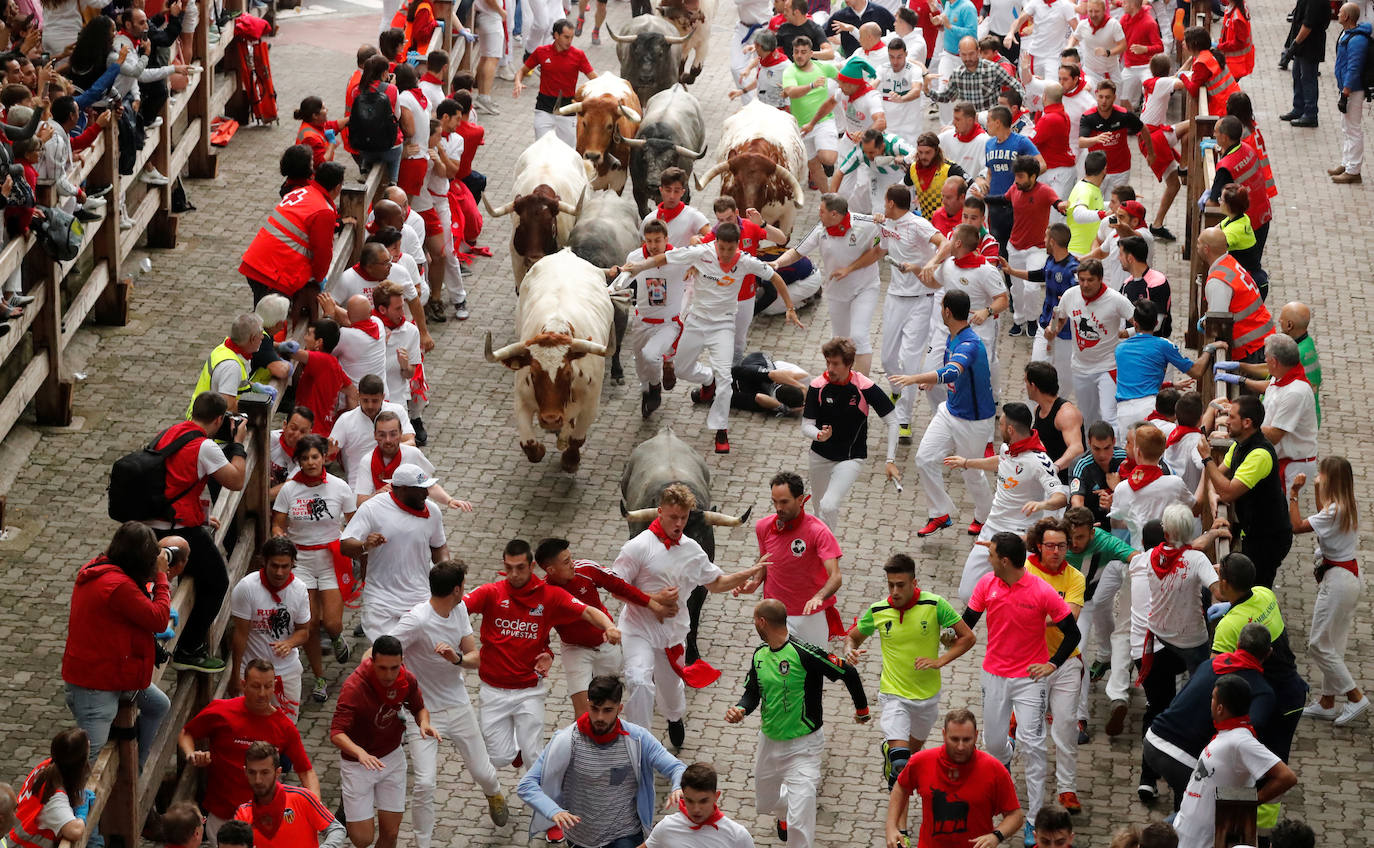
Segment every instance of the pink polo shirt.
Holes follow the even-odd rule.
[[[803,511],[796,519],[780,527],[776,513],[756,521],[756,532],[760,553],[770,557],[763,589],[763,598],[782,600],[789,615],[802,615],[805,604],[821,589],[828,577],[822,561],[842,556],[842,552],[834,535],[821,519]],[[818,612],[835,605],[836,600],[833,595],[823,603]]]
[[[983,671],[1005,678],[1027,678],[1029,665],[1047,662],[1049,657],[1045,639],[1046,621],[1058,621],[1071,612],[1066,602],[1047,582],[1028,571],[1015,584],[1009,585],[992,573],[984,575],[977,584],[968,603],[968,609],[987,613],[988,643],[983,664]]]

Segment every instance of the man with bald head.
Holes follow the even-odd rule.
[[[891,31],[895,22],[893,13],[882,5],[864,0],[845,0],[838,10],[833,13],[824,26],[825,35],[833,41],[837,36],[841,54],[846,57],[856,54],[860,49],[859,37],[861,28],[865,23],[873,23],[879,27],[881,34]]]
[[[1311,317],[1311,310],[1306,304],[1293,300],[1282,307],[1279,318],[1279,329],[1294,339],[1298,346],[1299,356],[1309,383],[1317,400],[1317,418],[1320,425],[1321,416],[1319,392],[1322,380],[1322,372],[1316,345],[1309,332]]]
[[[347,376],[356,385],[368,374],[383,375],[387,374],[386,332],[380,320],[373,315],[371,297],[360,293],[348,297],[342,306],[328,294],[320,294],[319,301],[321,316],[334,319],[340,326],[340,339],[333,352]],[[387,385],[385,399],[395,400],[402,395],[401,387]]]
[[[948,82],[942,89],[929,91],[930,98],[939,103],[948,103],[955,100],[970,102],[978,112],[984,111],[998,104],[998,97],[1005,87],[1024,94],[1024,89],[1020,81],[1000,65],[981,58],[977,40],[970,35],[959,40],[958,56],[961,64],[950,72]],[[929,82],[934,75],[928,75]]]
[[[1339,94],[1337,106],[1342,116],[1341,128],[1342,134],[1341,163],[1327,171],[1333,182],[1344,184],[1363,182],[1361,172],[1364,156],[1364,136],[1362,123],[1366,109],[1366,101],[1363,96],[1363,65],[1370,59],[1369,51],[1374,33],[1369,22],[1360,22],[1361,11],[1359,3],[1347,2],[1340,7],[1338,18],[1341,29],[1337,42],[1334,75]]]
[[[1204,229],[1198,239],[1197,246],[1209,267],[1205,285],[1206,312],[1228,312],[1234,317],[1230,350],[1233,359],[1259,365],[1264,361],[1264,339],[1275,332],[1276,325],[1264,303],[1257,285],[1252,277],[1228,251],[1226,236],[1219,227]]]
[[[944,236],[949,237],[955,227],[962,222],[963,205],[967,195],[967,182],[963,176],[949,176],[941,188],[941,205],[931,217],[931,224]]]

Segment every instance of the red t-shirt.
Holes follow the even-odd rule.
[[[954,227],[961,223],[962,213],[962,206],[955,215],[949,215],[942,204],[930,218],[931,224],[944,236],[949,237],[953,231]]]
[[[336,415],[337,395],[351,382],[336,358],[331,354],[318,351],[309,351],[307,362],[302,370],[297,387],[297,402],[311,409],[315,416],[312,432],[325,437],[330,435]]]
[[[566,51],[558,52],[551,43],[536,48],[524,62],[524,66],[528,71],[538,66],[540,70],[539,94],[560,98],[572,98],[576,93],[579,73],[589,75],[595,72],[585,53],[576,47],[569,47]]]
[[[1071,136],[1076,140],[1076,133],[1071,133],[1072,127],[1062,103],[1048,104],[1035,124],[1035,143],[1045,160],[1047,169],[1066,167],[1076,167],[1076,158],[1070,143]]]
[[[1048,185],[1038,182],[1030,192],[1023,191],[1015,185],[1008,189],[1006,196],[1011,203],[1014,218],[1009,240],[1010,245],[1019,250],[1035,247],[1044,247],[1046,230],[1053,205],[1059,201],[1057,193]]]
[[[971,841],[994,830],[993,816],[1009,814],[1020,807],[1014,784],[1006,768],[991,755],[976,749],[972,760],[965,764],[952,764],[945,755],[945,746],[941,745],[919,751],[913,755],[898,777],[898,782],[907,793],[920,792],[922,813],[918,848],[968,848]]]
[[[587,606],[562,588],[550,586],[539,578],[531,576],[529,584],[514,591],[507,580],[503,579],[477,587],[463,599],[470,615],[481,615],[480,639],[481,643],[480,679],[489,685],[504,689],[521,689],[535,687],[540,680],[534,669],[537,655],[549,650],[550,630],[555,626],[570,623],[580,618]]]
[[[1090,110],[1080,118],[1079,129],[1080,137],[1104,134],[1108,135],[1107,143],[1090,146],[1089,151],[1103,150],[1107,158],[1106,174],[1117,174],[1130,171],[1131,155],[1129,135],[1140,133],[1144,128],[1139,118],[1120,106],[1115,106],[1105,119],[1097,109]]]
[[[803,511],[797,518],[779,528],[776,513],[756,521],[755,533],[760,554],[766,554],[770,559],[763,588],[763,597],[782,601],[789,615],[802,615],[805,605],[824,585],[829,578],[823,563],[826,559],[838,559],[843,555],[835,536],[822,520]],[[835,606],[836,598],[833,594],[822,604],[821,609]]]
[[[1125,35],[1127,47],[1122,57],[1124,67],[1138,67],[1148,65],[1153,56],[1164,51],[1158,24],[1149,9],[1142,8],[1135,16],[1124,14],[1118,19]],[[1130,49],[1135,45],[1146,46],[1149,50],[1142,54],[1137,54]]]
[[[467,178],[472,172],[472,164],[478,147],[484,143],[484,127],[466,120],[462,120],[455,130],[463,139],[464,147],[460,159],[459,179]]]
[[[648,606],[649,596],[634,586],[602,568],[597,563],[587,560],[577,560],[575,566],[574,578],[568,583],[557,587],[566,591],[579,601],[609,614],[600,596],[599,589],[604,589],[619,598],[639,606]],[[604,632],[579,617],[575,621],[555,627],[563,643],[592,648],[600,646],[604,641]]]
[[[244,772],[245,755],[252,741],[264,741],[273,744],[284,757],[289,759],[297,775],[312,770],[311,761],[303,746],[298,730],[287,715],[277,708],[270,716],[258,716],[248,712],[244,698],[240,697],[214,700],[184,726],[183,730],[194,739],[206,739],[212,759],[207,770],[207,786],[204,803],[206,810],[223,819],[232,819],[240,805],[252,801],[252,793]]]
[[[235,819],[255,825],[253,832],[253,848],[301,848],[318,845],[319,835],[335,821],[335,817],[314,794],[300,787],[278,784],[277,792],[281,802],[279,821],[272,822],[276,812],[275,801],[258,808],[259,818],[254,820],[254,805],[251,801],[240,806],[235,815]],[[269,834],[264,828],[272,825],[276,828]]]
[[[925,41],[926,49],[926,56],[933,58],[935,54],[935,46],[937,35],[941,32],[941,28],[932,21],[933,15],[927,0],[910,0],[909,7],[917,14],[917,24]]]

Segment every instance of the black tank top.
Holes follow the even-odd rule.
[[[1037,405],[1033,407],[1034,421],[1034,428],[1052,461],[1057,462],[1064,454],[1067,449],[1067,445],[1061,433],[1055,425],[1055,420],[1062,406],[1069,402],[1061,396],[1054,401],[1048,415],[1042,418],[1039,414]]]

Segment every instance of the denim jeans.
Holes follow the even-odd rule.
[[[65,684],[66,702],[78,726],[87,732],[90,744],[89,760],[93,763],[109,738],[112,724],[122,702],[136,701],[139,712],[136,723],[139,752],[139,765],[141,769],[150,751],[161,722],[170,708],[170,701],[167,695],[154,684],[143,690],[126,692],[99,690]]]
[[[1293,90],[1293,102],[1292,109],[1301,118],[1316,119],[1318,115],[1319,90],[1318,85],[1318,62],[1310,60],[1294,58],[1291,67]]]
[[[388,180],[394,182],[398,179],[403,147],[399,144],[388,150],[381,152],[360,152],[358,157],[360,170],[364,179],[374,163],[380,162],[386,165],[388,173]]]

